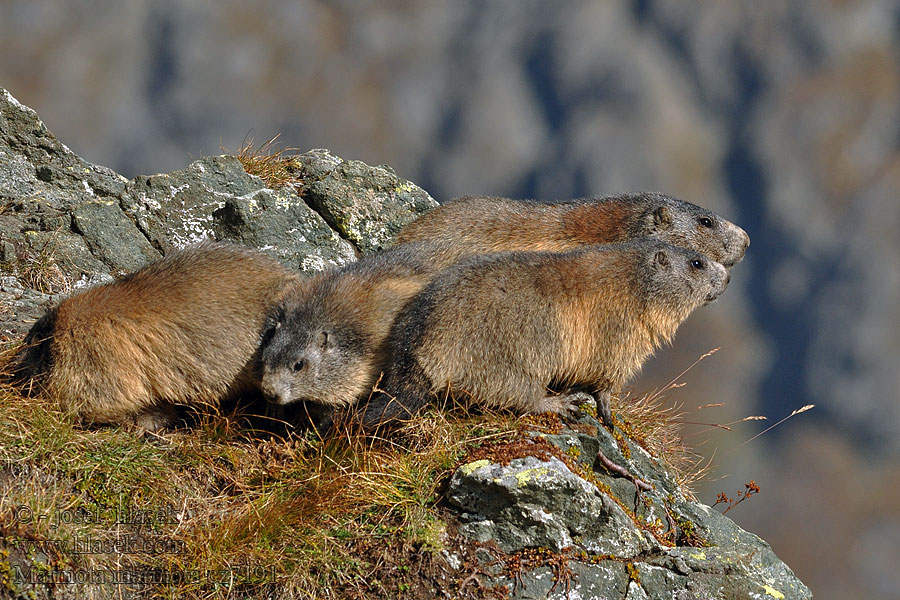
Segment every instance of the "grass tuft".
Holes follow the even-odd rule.
[[[58,241],[57,232],[50,235],[36,247],[32,247],[24,243],[15,243],[16,256],[12,264],[4,264],[5,269],[14,274],[21,284],[43,294],[69,293],[73,287],[72,281],[61,264],[58,255]]]
[[[282,148],[278,142],[279,134],[257,146],[256,146],[252,137],[247,137],[234,155],[238,158],[247,173],[260,177],[269,189],[278,189],[289,184],[302,185],[297,175],[299,164],[297,160],[286,153],[296,152],[295,148]]]
[[[668,404],[666,394],[685,385],[680,379],[695,366],[718,351],[718,347],[701,356],[668,383],[663,388],[621,401],[614,399],[614,409],[620,420],[625,434],[639,444],[652,455],[663,460],[672,472],[676,481],[686,495],[696,501],[695,486],[707,476],[711,469],[711,462],[707,461],[688,444],[683,435],[686,414],[682,404]]]

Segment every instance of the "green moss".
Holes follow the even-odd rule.
[[[597,417],[597,411],[596,404],[592,402],[586,402],[578,407],[586,414],[596,419]]]
[[[677,527],[680,533],[679,537],[676,541],[678,546],[708,547],[712,545],[707,541],[697,532],[695,523],[687,519],[682,520],[676,520]]]
[[[16,587],[14,579],[14,572],[12,567],[9,562],[9,551],[5,549],[0,549],[0,588],[5,589],[10,592],[15,593],[16,591]]]

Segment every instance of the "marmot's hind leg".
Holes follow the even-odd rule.
[[[170,426],[176,422],[177,416],[177,410],[176,406],[170,403],[163,403],[154,405],[134,415],[133,419],[136,426],[140,429],[152,432],[160,431]]]

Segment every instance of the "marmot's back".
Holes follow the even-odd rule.
[[[612,243],[645,237],[653,237],[677,246],[693,249],[726,266],[731,266],[741,260],[749,243],[749,236],[739,227],[708,210],[690,203],[657,193],[633,193],[597,198],[555,202],[545,202],[494,197],[465,197],[451,201],[433,209],[406,226],[394,242],[400,244],[415,241],[433,241],[446,247],[445,267],[466,256],[506,251],[563,251],[590,244]]]
[[[129,275],[119,281],[91,288],[65,299],[33,326],[18,357],[20,376],[36,376],[47,393],[65,406],[74,407],[85,422],[121,422],[136,419],[149,426],[158,426],[158,408],[173,403],[188,404],[215,403],[251,385],[252,360],[258,345],[260,332],[269,307],[279,299],[281,290],[296,277],[273,259],[260,252],[231,244],[209,242],[178,251]]]

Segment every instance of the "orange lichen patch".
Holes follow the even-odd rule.
[[[512,441],[506,441],[487,443],[473,450],[467,454],[464,462],[469,463],[481,460],[487,460],[494,463],[506,466],[514,459],[531,456],[543,461],[547,461],[554,457],[565,463],[571,460],[556,446],[541,438],[525,438]]]

